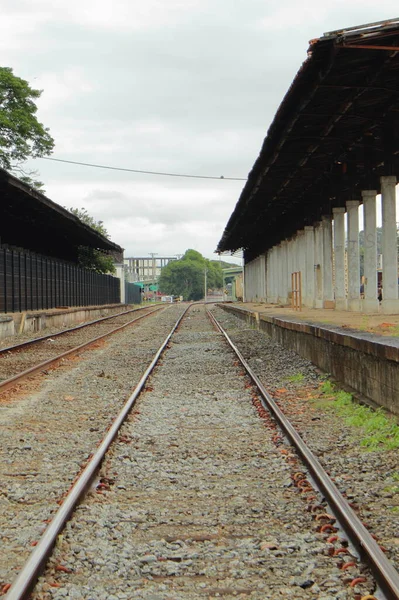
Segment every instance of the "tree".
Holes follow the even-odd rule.
[[[27,81],[15,76],[11,68],[5,67],[0,67],[0,166],[14,173],[29,185],[41,190],[43,183],[35,179],[37,171],[27,171],[23,168],[23,164],[26,159],[50,155],[54,147],[54,141],[49,132],[36,118],[37,108],[35,102],[41,95],[42,91],[31,88]]]
[[[209,261],[198,252],[189,248],[180,260],[171,261],[162,269],[159,281],[159,288],[163,293],[174,295],[183,296],[184,300],[199,300],[204,297],[205,268],[207,271],[207,280],[208,288],[217,288],[222,286],[223,280],[223,274],[218,261]]]
[[[115,267],[113,257],[101,251],[94,248],[83,246],[79,246],[78,251],[78,262],[80,267],[103,274],[115,272]],[[84,223],[101,234],[108,239],[110,237],[102,221],[95,221],[93,217],[89,214],[85,208],[70,208],[69,211],[77,217]]]

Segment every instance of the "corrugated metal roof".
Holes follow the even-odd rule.
[[[122,248],[82,222],[74,215],[39,192],[33,189],[0,167],[0,235],[1,243],[19,247],[50,256],[72,261],[76,261],[78,245],[86,246],[119,254],[123,252]]]
[[[310,42],[307,58],[298,72],[286,94],[267,133],[259,156],[255,163],[218,246],[218,251],[232,251],[244,247],[247,261],[283,240],[289,238],[298,230],[319,220],[323,214],[331,214],[332,206],[341,206],[348,199],[360,198],[361,189],[379,189],[379,176],[398,173],[399,121],[399,19],[386,21],[328,33]]]

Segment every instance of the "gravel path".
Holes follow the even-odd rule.
[[[108,455],[100,473],[102,485],[87,496],[60,537],[54,554],[33,595],[34,600],[69,598],[80,600],[188,600],[200,598],[244,598],[268,600],[283,598],[333,600],[353,598],[371,589],[372,581],[365,571],[368,582],[353,589],[347,583],[359,573],[359,567],[341,571],[342,557],[330,557],[330,546],[318,531],[301,493],[292,484],[292,465],[288,459],[289,451],[282,452],[274,443],[275,427],[267,418],[259,419],[253,389],[223,340],[205,317],[203,308],[195,307],[179,329],[151,380]]]
[[[31,391],[18,396],[10,392],[0,398],[1,439],[0,448],[0,532],[1,540],[0,589],[14,579],[16,572],[40,536],[63,494],[67,491],[73,479],[101,439],[110,423],[139,380],[142,374],[184,307],[176,305],[139,322],[136,326],[124,330],[98,345],[97,349],[65,361],[63,366],[30,384]]]
[[[227,330],[251,366],[312,450],[318,457],[325,469],[330,473],[341,492],[345,494],[348,500],[358,507],[358,513],[361,519],[378,539],[379,543],[388,550],[387,555],[399,570],[399,462],[397,449],[390,451],[367,451],[360,444],[363,434],[361,429],[348,426],[334,411],[328,409],[329,403],[325,401],[315,402],[308,399],[309,394],[317,396],[317,390],[324,379],[319,371],[315,366],[271,340],[269,336],[263,332],[248,328],[246,321],[222,309],[215,309],[215,315]],[[290,382],[289,378],[299,375],[303,378],[301,382]]]

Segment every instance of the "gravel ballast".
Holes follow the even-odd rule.
[[[95,349],[65,361],[61,367],[24,384],[20,390],[11,390],[0,396],[1,443],[0,448],[0,527],[1,537],[0,590],[11,581],[46,527],[46,522],[58,507],[57,503],[67,491],[73,480],[103,437],[108,427],[137,383],[161,343],[170,331],[183,307],[174,305],[145,319],[98,344]]]
[[[249,327],[246,321],[227,311],[217,308],[215,314],[240,350],[251,367],[262,381],[327,471],[331,474],[341,492],[345,494],[348,500],[358,508],[358,515],[387,551],[387,555],[399,570],[399,467],[398,450],[369,451],[360,444],[365,434],[361,429],[349,425],[333,410],[328,402],[308,400],[308,396],[315,395],[326,375],[309,362],[273,341],[266,333]],[[299,382],[289,381],[298,378]]]
[[[266,417],[259,418],[255,392],[222,338],[205,317],[203,307],[195,307],[183,323],[125,425],[103,464],[97,489],[93,489],[78,508],[58,541],[55,552],[33,595],[34,599],[120,600],[138,598],[145,600],[189,600],[199,598],[244,598],[268,600],[283,598],[331,600],[345,600],[370,591],[374,583],[361,563],[345,571],[340,568],[344,562],[341,556],[330,556],[332,547],[320,533],[301,493],[292,483],[292,470],[298,466],[289,462],[290,451],[275,444],[276,428]],[[364,574],[366,582],[351,588],[347,583],[360,574]]]

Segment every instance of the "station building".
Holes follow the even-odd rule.
[[[287,92],[269,129],[260,152],[217,248],[220,253],[244,249],[244,300],[284,304],[290,303],[294,293],[302,306],[359,312],[392,314],[399,313],[396,190],[399,167],[399,19],[327,33],[309,43],[308,55]],[[382,254],[382,291],[379,287],[377,272],[377,197],[381,194]],[[359,246],[359,210],[363,211],[364,249]],[[360,277],[360,251],[364,252],[364,277]]]
[[[74,215],[39,192],[33,189],[3,169],[0,170],[0,313],[12,313],[75,306],[88,306],[124,302],[123,249],[81,221]],[[119,269],[119,278],[88,271],[78,266],[78,253],[81,246],[91,248],[112,254]]]

